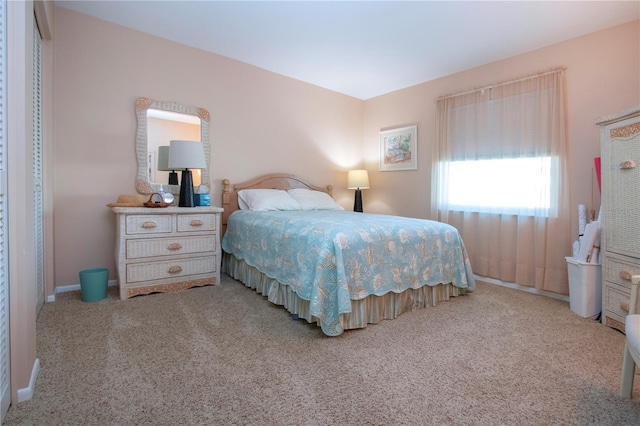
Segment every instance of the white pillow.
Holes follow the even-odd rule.
[[[238,191],[238,199],[240,208],[244,210],[259,211],[282,210],[301,210],[301,205],[284,190],[270,189],[247,189]]]
[[[300,204],[302,210],[344,210],[344,208],[339,205],[325,192],[317,191],[301,188],[295,188],[287,191],[290,196]]]

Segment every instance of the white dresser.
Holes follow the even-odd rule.
[[[602,208],[602,233],[601,237],[602,269],[602,322],[606,325],[624,332],[624,324],[630,297],[631,275],[640,274],[640,105],[611,116],[599,118],[595,123],[601,126]]]
[[[220,283],[220,263],[221,259],[220,236],[221,214],[224,209],[217,207],[173,207],[161,208],[113,207],[112,211],[116,214],[116,258],[118,279],[121,299],[156,292],[165,292],[176,291],[198,286]]]

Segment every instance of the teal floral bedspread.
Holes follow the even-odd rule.
[[[449,283],[473,292],[475,284],[466,250],[458,232],[454,227],[440,222],[394,216],[340,211],[254,211],[238,210],[230,215],[222,244],[223,251],[237,257],[266,275],[291,288],[300,298],[310,301],[311,314],[317,317],[324,332],[331,331],[339,320],[340,314],[351,312],[351,299],[361,299],[373,294],[380,296],[390,292],[400,293],[407,289]]]

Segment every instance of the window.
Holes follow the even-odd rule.
[[[530,216],[548,216],[556,213],[554,199],[558,162],[552,154],[552,128],[547,114],[552,110],[553,92],[549,87],[530,87],[526,85],[510,90],[489,88],[478,92],[473,96],[448,108],[448,130],[449,144],[446,148],[447,155],[440,158],[441,163],[438,169],[441,174],[439,181],[443,183],[440,201],[450,210]]]
[[[437,99],[436,126],[437,141],[434,145],[434,169],[432,177],[432,217],[455,227],[460,231],[475,274],[538,289],[567,293],[566,258],[571,246],[570,216],[568,182],[566,178],[565,89],[564,68],[550,71]]]
[[[457,161],[450,162],[448,168],[449,174],[448,195],[450,209],[455,210],[532,215],[543,210],[548,214],[550,206],[551,186],[551,156],[544,157]]]

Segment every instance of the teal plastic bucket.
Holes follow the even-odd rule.
[[[82,301],[87,302],[96,302],[105,299],[107,295],[108,279],[108,268],[95,268],[97,269],[84,270],[79,272],[82,297]]]

